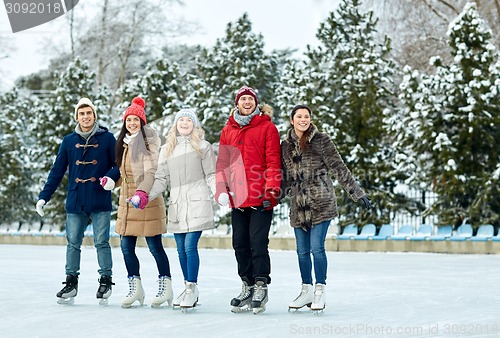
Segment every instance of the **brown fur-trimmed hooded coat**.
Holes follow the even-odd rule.
[[[124,151],[121,166],[120,164],[121,184],[117,220],[115,228],[116,233],[123,236],[144,236],[149,237],[161,234],[166,233],[166,214],[165,203],[161,195],[151,200],[143,210],[134,208],[126,199],[132,197],[137,190],[141,190],[149,194],[154,182],[155,174],[157,170],[160,145],[161,141],[156,132],[148,126],[144,126],[150,150],[150,154],[139,154],[138,160],[132,161],[131,149],[142,135],[138,135],[130,144],[123,143]]]
[[[343,161],[335,145],[327,134],[319,132],[315,124],[310,124],[312,129],[308,139],[308,147],[304,152],[300,149],[299,140],[293,129],[289,130],[281,145],[282,165],[283,172],[282,189],[290,194],[291,199],[290,220],[292,227],[306,229],[325,221],[332,219],[338,215],[336,199],[333,183],[331,179],[332,174],[355,202],[366,194],[355,181],[350,171]]]

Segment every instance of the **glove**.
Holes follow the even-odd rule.
[[[364,206],[367,209],[371,209],[372,207],[371,200],[367,195],[363,195],[365,196],[362,196],[359,200],[363,202]]]
[[[36,211],[42,218],[44,215],[44,213],[43,208],[46,203],[45,200],[41,199],[36,203]]]
[[[145,208],[149,201],[149,198],[147,193],[141,190],[137,190],[135,194],[131,198],[127,199],[127,202],[131,203],[135,208],[138,208],[142,210]]]
[[[110,190],[114,189],[115,185],[115,181],[109,177],[108,176],[104,176],[104,177],[99,178],[100,183],[104,190]]]
[[[218,201],[217,201],[221,206],[225,206],[229,205],[230,199],[229,194],[230,194],[232,198],[234,195],[233,191],[228,194],[226,193],[221,193],[218,198]]]
[[[278,192],[272,189],[267,189],[263,197],[263,201],[262,206],[263,206],[265,210],[270,210],[274,208],[277,204],[277,202]]]

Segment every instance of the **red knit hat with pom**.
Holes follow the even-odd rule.
[[[145,124],[147,124],[147,122],[144,108],[146,104],[144,100],[140,97],[135,97],[132,101],[131,105],[127,108],[124,114],[123,120],[125,121],[128,116],[130,115],[134,115],[139,117],[144,123]]]

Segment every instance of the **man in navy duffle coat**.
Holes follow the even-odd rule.
[[[68,169],[69,179],[66,203],[66,237],[67,241],[65,273],[66,271],[66,286],[56,295],[62,301],[72,299],[78,293],[78,279],[80,267],[81,249],[85,230],[90,220],[93,227],[94,243],[97,253],[99,267],[100,283],[96,298],[108,298],[111,294],[112,259],[111,248],[109,244],[110,220],[112,206],[111,201],[111,192],[103,187],[112,189],[119,176],[119,172],[115,162],[115,137],[106,128],[98,126],[97,119],[97,114],[94,104],[87,98],[81,98],[75,108],[74,118],[78,122],[74,132],[64,137],[53,166],[43,189],[40,193],[36,207],[36,211],[40,216],[44,215],[43,206],[48,203]]]

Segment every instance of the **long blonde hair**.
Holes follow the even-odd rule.
[[[177,138],[179,135],[177,131],[177,125],[173,124],[168,133],[166,137],[166,141],[164,149],[164,154],[162,154],[165,158],[169,158],[172,154],[177,143]],[[198,155],[203,158],[204,154],[200,148],[202,139],[204,141],[205,131],[201,127],[194,127],[190,135],[189,136],[191,141],[191,145]]]

